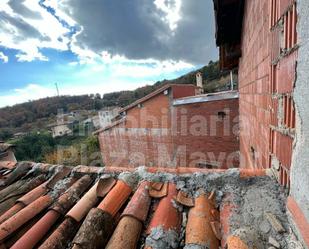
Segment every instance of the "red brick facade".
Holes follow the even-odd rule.
[[[128,109],[124,108],[125,112],[125,116],[122,121],[110,128],[100,132],[99,139],[102,153],[105,165],[110,166],[136,167],[144,165],[150,167],[217,167],[221,168],[234,167],[238,167],[239,163],[238,118],[238,98],[226,99],[214,101],[200,101],[197,103],[175,104],[175,101],[186,94],[190,96],[194,95],[195,88],[184,86],[172,86],[172,87],[158,93],[142,102],[140,102]]]
[[[304,112],[306,101],[308,76],[303,71],[307,68],[304,57],[307,59],[305,45],[308,40],[306,30],[308,18],[308,2],[292,0],[274,0],[244,1],[214,0],[217,29],[216,41],[221,50],[229,47],[228,54],[220,53],[220,64],[223,69],[234,69],[238,66],[239,83],[240,143],[241,162],[239,167],[250,168],[272,168],[267,172],[272,172],[282,186],[290,190],[290,196],[287,203],[287,207],[291,216],[295,223],[295,233],[301,236],[305,245],[309,246],[308,203],[307,187],[308,183],[308,172],[306,172],[307,159],[306,150],[307,146],[304,141],[308,141],[308,126],[304,126],[304,120],[308,120],[307,112]],[[303,40],[299,47],[298,39]],[[297,125],[295,106],[297,107]],[[300,18],[296,13],[300,10]],[[237,48],[239,44],[241,53]]]
[[[238,98],[234,99],[226,99],[214,101],[194,103],[183,105],[174,106],[174,119],[177,127],[173,127],[173,132],[177,132],[174,137],[174,143],[178,146],[179,152],[183,148],[185,153],[183,154],[180,152],[182,163],[185,162],[186,167],[209,167],[228,168],[239,167],[239,142],[238,138],[239,128]]]
[[[256,167],[267,168],[272,166],[278,170],[278,177],[280,182],[284,185],[289,185],[289,171],[291,164],[293,137],[294,139],[295,118],[295,114],[292,94],[294,85],[296,68],[297,49],[296,28],[296,8],[293,1],[267,0],[259,1],[246,1],[244,8],[244,19],[242,28],[241,47],[242,54],[239,65],[239,83],[240,101],[239,99],[241,124],[240,137],[240,149],[242,157],[241,167]]]
[[[163,151],[168,151],[169,155],[173,149],[172,145],[171,126],[171,119],[170,108],[172,96],[170,92],[167,95],[162,92],[147,100],[139,104],[130,109],[126,110],[125,120],[117,125],[100,133],[99,138],[104,164],[108,166],[130,166],[135,167],[143,165],[150,166],[162,166],[163,163],[167,161],[167,158],[163,158]],[[162,154],[160,158],[158,154]]]

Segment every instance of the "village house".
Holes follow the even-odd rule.
[[[74,121],[64,121],[66,122],[61,122],[49,125],[50,130],[51,129],[53,139],[54,138],[68,135],[72,135],[73,133]]]
[[[110,166],[129,166],[136,167],[140,166],[183,167],[225,168],[238,167],[239,163],[238,118],[238,93],[233,91],[224,92],[213,94],[201,94],[201,81],[200,74],[196,74],[198,86],[177,84],[166,85],[121,110],[117,121],[110,125],[98,131],[100,144],[105,165]]]
[[[121,108],[119,107],[106,107],[99,111],[98,112],[98,120],[100,128],[103,128],[108,126],[111,125],[116,116],[118,116],[119,112]]]

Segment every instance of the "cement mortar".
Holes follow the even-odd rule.
[[[164,231],[162,227],[156,227],[158,228],[154,228],[151,230],[151,234],[147,237],[146,241],[146,245],[151,247],[153,249],[176,249],[178,248],[179,240],[179,236],[177,232],[173,230]]]
[[[208,193],[215,191],[218,210],[226,200],[225,196],[231,196],[230,199],[237,208],[232,213],[230,218],[231,234],[234,234],[245,237],[247,242],[258,249],[271,247],[268,242],[270,237],[274,238],[280,245],[282,249],[290,249],[292,245],[299,245],[299,243],[291,231],[291,227],[286,212],[286,194],[276,181],[267,176],[245,179],[241,179],[237,169],[231,169],[221,173],[213,173],[207,174],[199,173],[183,175],[175,175],[167,173],[148,173],[143,166],[130,173],[123,173],[119,175],[127,182],[131,182],[135,184],[139,181],[145,180],[159,182],[172,182],[176,184],[178,190],[183,191],[192,197],[197,197],[201,190]],[[183,207],[178,203],[172,200],[173,205],[182,212],[183,220],[180,235],[173,231],[164,232],[160,227],[153,230],[146,240],[146,243],[154,248],[175,248],[198,249],[204,248],[197,245],[185,245],[185,235],[186,221],[189,208]],[[286,230],[284,233],[277,233],[265,216],[266,212],[274,215]],[[151,214],[145,225],[147,226],[151,218]],[[141,242],[139,248],[143,248],[144,242]],[[159,199],[154,199],[153,203],[159,201]],[[297,249],[303,247],[293,247]]]
[[[309,10],[309,0],[297,0],[298,23],[297,25],[298,41],[299,45],[297,65],[297,74],[293,98],[294,98],[297,116],[296,123],[296,140],[295,147],[293,154],[291,172],[291,194],[302,210],[307,220],[309,220],[309,166],[309,110],[308,106],[309,92],[309,69],[309,20],[308,16]]]
[[[120,174],[119,173],[118,180],[122,180],[123,181],[127,184],[134,190],[135,190],[138,184],[140,178],[139,177],[136,173],[124,172]]]
[[[202,246],[193,244],[188,244],[190,245],[187,245],[183,248],[186,249],[210,249],[206,246]]]
[[[55,199],[58,198],[61,192],[66,192],[62,190],[65,190],[63,189],[67,190],[66,187],[67,189],[67,185],[72,179],[72,177],[69,177],[62,179],[57,182],[53,188],[53,189],[49,194],[51,197]]]

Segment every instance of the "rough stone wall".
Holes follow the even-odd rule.
[[[259,1],[246,1],[245,10],[242,39],[242,56],[239,69],[240,107],[241,130],[240,135],[241,167],[261,167],[265,168],[272,167],[276,176],[281,184],[288,187],[290,186],[290,172],[295,130],[295,113],[293,95],[296,73],[297,47],[296,23],[297,19],[296,10],[296,6],[292,0],[263,0]]]
[[[188,167],[201,167],[224,168],[231,168],[239,166],[239,126],[238,99],[228,99],[222,100],[189,104],[174,106],[172,110],[173,114],[173,142],[175,145],[175,155],[179,161],[178,165],[184,165]]]
[[[302,210],[308,221],[309,221],[309,157],[309,107],[308,103],[309,97],[309,26],[309,20],[308,16],[309,10],[309,2],[305,0],[298,0],[297,3],[298,18],[299,18],[297,27],[299,43],[300,46],[298,55],[297,66],[297,78],[295,86],[294,95],[297,116],[296,135],[296,145],[293,153],[291,175],[291,194]]]

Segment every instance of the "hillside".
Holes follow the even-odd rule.
[[[102,98],[100,93],[89,95],[71,96],[49,97],[16,105],[11,107],[0,108],[0,140],[5,140],[11,137],[15,132],[25,132],[45,130],[47,125],[54,121],[58,110],[61,109],[65,112],[77,110],[98,110],[107,106],[125,106],[146,95],[165,84],[171,83],[186,84],[195,84],[195,75],[197,71],[202,72],[204,79],[204,86],[205,92],[214,92],[228,89],[229,76],[219,70],[218,62],[210,62],[208,65],[173,80],[165,80],[157,82],[153,85],[144,86],[132,91],[125,91],[115,92],[104,94]]]

